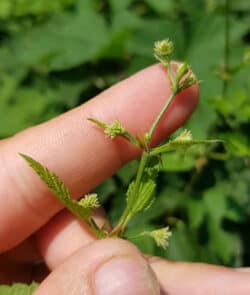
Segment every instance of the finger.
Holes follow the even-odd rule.
[[[62,262],[75,251],[93,241],[95,237],[89,229],[88,225],[78,219],[67,210],[62,210],[57,214],[44,226],[36,233],[17,246],[11,249],[0,256],[7,259],[15,264],[33,264],[44,259],[48,266],[52,269]],[[100,207],[93,211],[93,215],[92,216],[98,226],[108,232],[111,230],[111,226],[108,220],[105,211]]]
[[[149,259],[150,264],[156,275],[160,283],[162,290],[162,295],[166,294],[183,295],[189,294],[196,295],[205,295],[209,294],[218,295],[224,294],[229,295],[245,295],[250,294],[250,272],[242,272],[234,269],[199,263],[186,263],[172,262],[158,258]]]
[[[74,197],[78,197],[87,192],[111,175],[123,164],[127,161],[138,155],[138,151],[125,141],[120,139],[113,141],[106,138],[100,130],[87,121],[90,116],[109,123],[118,118],[127,129],[133,133],[139,135],[148,130],[154,119],[166,100],[170,92],[170,87],[164,70],[159,64],[149,68],[116,85],[85,104],[51,121],[25,131],[8,140],[4,140],[0,146],[0,183],[0,252],[13,247],[47,222],[62,207],[45,186],[17,154],[21,152],[32,156],[55,172],[65,181]],[[181,93],[177,96],[156,132],[155,138],[158,142],[183,123],[191,114],[197,104],[198,88],[194,86]]]
[[[78,294],[93,295],[111,295],[115,294],[124,295],[136,294],[151,295],[160,295],[159,286],[153,272],[140,253],[133,245],[125,241],[118,239],[106,239],[101,241],[93,242],[88,246],[82,248],[72,256],[63,264],[50,274],[48,278],[44,281],[35,293],[35,295],[43,295],[47,294],[60,295],[69,294],[74,295]]]
[[[37,245],[40,252],[47,266],[52,270],[56,268],[75,252],[84,246],[85,246],[94,241],[96,238],[90,231],[88,226],[83,222],[78,219],[66,210],[62,210],[62,211],[53,217],[42,229],[38,231],[36,235]],[[100,228],[106,227],[107,230],[109,230],[109,224],[107,224],[107,218],[103,210],[98,209],[94,212],[93,217],[95,221]]]

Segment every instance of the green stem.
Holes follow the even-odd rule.
[[[223,81],[223,96],[225,96],[227,92],[229,84],[227,77],[229,75],[230,67],[230,28],[231,30],[230,23],[230,18],[231,4],[231,0],[225,0],[225,36],[224,55],[224,71],[226,76]]]
[[[155,130],[161,119],[166,111],[173,100],[175,96],[175,92],[172,93],[159,114],[153,123],[150,129],[148,136],[148,140],[147,144],[150,145],[151,140]]]
[[[98,226],[92,217],[91,216],[88,220],[89,225],[93,233],[100,239],[105,238],[107,236]]]
[[[147,152],[143,152],[138,169],[135,181],[135,187],[131,202],[130,201],[130,206],[127,206],[119,221],[118,222],[118,223],[111,233],[111,236],[119,236],[124,230],[129,221],[133,215],[133,208],[131,208],[131,204],[133,206],[137,199],[138,194],[140,187],[140,185],[144,170],[149,158],[149,154]]]
[[[144,151],[141,158],[136,178],[135,183],[134,195],[133,195],[132,199],[131,204],[135,205],[133,204],[136,202],[140,186],[140,184],[144,169],[150,156],[150,148],[149,148],[151,141],[153,135],[155,130],[161,119],[173,100],[176,94],[176,92],[172,90],[172,92],[164,106],[161,111],[156,118],[151,127],[149,131],[148,136],[146,140],[146,146],[148,147],[148,151]],[[130,204],[130,206],[127,206],[118,223],[111,233],[111,236],[119,236],[124,230],[129,221],[133,215],[133,209]],[[174,73],[170,72],[169,71],[171,79],[172,80],[173,78],[171,75]],[[173,82],[171,80],[171,85]]]
[[[177,91],[175,90],[176,86],[176,83],[173,70],[171,63],[170,61],[167,65],[169,80],[170,80],[170,84],[172,92],[173,92]]]

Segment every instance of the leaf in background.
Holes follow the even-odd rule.
[[[2,0],[0,3],[0,19],[4,19],[8,17],[11,13],[12,4],[11,4],[10,0]]]
[[[8,76],[2,76],[3,79],[2,88],[0,88],[0,120],[5,123],[0,125],[0,138],[9,136],[30,126],[40,123],[53,117],[62,112],[62,110],[73,107],[77,104],[81,92],[89,85],[89,81],[68,81],[52,80],[48,81],[45,79],[38,81],[34,86],[19,86],[19,77],[15,78],[12,74]]]
[[[59,11],[63,9],[72,6],[75,2],[76,4],[76,0],[52,0],[54,1],[47,0],[37,0],[33,1],[27,0],[1,0],[0,5],[0,18],[6,19],[7,18],[13,16],[17,17],[33,15],[38,15],[38,16],[49,13]]]
[[[198,243],[197,239],[197,235],[186,226],[183,222],[179,222],[175,228],[172,228],[172,236],[169,245],[168,250],[163,254],[166,258],[177,261],[188,261],[193,262],[201,260],[205,262],[205,261],[218,262],[208,251],[204,251],[204,248]]]
[[[132,0],[110,0],[109,3],[111,11],[110,19],[111,17],[110,26],[110,39],[106,46],[99,52],[99,56],[109,58],[113,58],[118,59],[126,57],[128,53],[128,44],[134,31],[140,24],[141,20],[133,11],[128,9],[129,5],[131,4]]]
[[[162,14],[166,13],[170,14],[172,11],[173,13],[176,7],[176,5],[173,0],[169,0],[161,1],[149,0],[144,1],[149,4],[157,13]]]
[[[137,71],[143,67],[148,66],[155,62],[154,58],[152,54],[152,45],[156,40],[160,40],[164,39],[169,38],[174,42],[175,46],[175,54],[174,58],[179,59],[183,54],[184,47],[184,43],[183,32],[179,21],[172,21],[160,19],[147,19],[147,22],[141,22],[139,26],[135,30],[129,41],[128,47],[129,53],[135,56],[131,62],[127,73],[131,74]]]
[[[242,252],[239,236],[237,233],[232,233],[225,231],[222,227],[222,222],[226,214],[228,201],[224,190],[218,186],[207,190],[204,194],[204,200],[208,216],[209,245],[210,245],[212,251],[214,251],[218,256],[222,258],[224,263],[230,265],[233,255],[238,255]]]
[[[71,68],[90,61],[94,61],[103,47],[107,45],[110,35],[103,18],[93,10],[83,8],[81,11],[68,13],[64,12],[56,15],[49,21],[43,24],[35,26],[29,30],[16,35],[16,37],[11,40],[10,45],[13,54],[22,66],[34,66],[42,65],[50,70],[62,70]],[[89,32],[96,32],[93,34]]]
[[[186,128],[191,129],[194,136],[194,137],[199,138],[206,138],[208,135],[213,126],[216,124],[217,116],[215,109],[211,107],[211,105],[205,100],[204,96],[203,96],[199,103],[199,105],[197,109],[194,113],[189,121],[185,124]]]
[[[182,59],[186,58],[190,63],[195,74],[204,82],[200,84],[201,94],[202,98],[196,111],[187,125],[189,129],[191,129],[195,137],[205,138],[212,127],[215,124],[217,117],[215,109],[210,105],[209,105],[207,100],[216,95],[221,94],[223,81],[215,74],[224,62],[225,24],[224,26],[225,20],[224,16],[213,13],[205,13],[204,11],[200,10],[198,14],[197,11],[190,15],[190,35],[186,52],[186,57],[182,57]],[[238,52],[242,44],[241,38],[238,36],[243,36],[247,30],[247,26],[241,21],[232,17],[231,22],[231,26],[230,39],[231,37],[230,55],[231,59],[240,55]],[[210,36],[213,36],[213,42],[210,42]],[[234,78],[229,84],[234,84]],[[238,79],[242,82],[245,79]]]
[[[237,2],[233,1],[232,2],[232,9],[238,11],[244,11],[249,12],[250,10],[250,2],[247,0],[238,0]]]
[[[117,187],[116,189],[115,181],[111,178],[109,179],[108,179],[96,188],[95,187],[94,191],[99,197],[101,203],[104,204],[110,197],[112,195],[117,192]]]
[[[162,160],[162,166],[160,169],[163,171],[188,171],[194,168],[195,166],[195,162],[196,156],[191,153],[187,153],[184,151],[178,151],[180,152],[169,153],[165,153],[161,156]]]
[[[12,134],[19,130],[21,130],[30,125],[34,122],[34,118],[39,117],[43,110],[46,104],[44,98],[38,93],[34,89],[30,88],[31,89],[19,89],[18,95],[14,101],[16,103],[10,102],[5,102],[4,100],[0,100],[0,114],[1,122],[5,123],[0,125],[0,136],[7,136]]]
[[[119,170],[116,175],[117,175],[124,185],[128,185],[131,181],[132,179],[136,174],[136,172],[138,168],[138,162],[139,161],[135,160],[128,163]]]
[[[187,210],[189,222],[189,226],[192,228],[198,228],[202,223],[206,215],[206,214],[203,202],[201,200],[191,199],[187,204]]]
[[[36,283],[32,283],[31,285],[27,285],[19,283],[16,283],[11,286],[4,285],[0,285],[0,294],[3,295],[32,295],[35,290],[38,286],[38,284]]]
[[[231,89],[230,94],[225,97],[219,96],[215,97],[212,99],[210,99],[211,105],[213,105],[216,110],[224,117],[228,124],[230,126],[233,128],[238,127],[242,124],[249,122],[250,116],[250,101],[248,92],[250,89],[239,88],[236,90]]]
[[[152,44],[157,40],[162,40],[168,38],[174,43],[175,51],[175,57],[179,56],[183,53],[184,47],[183,34],[180,23],[178,22],[166,20],[148,19],[148,22],[141,22],[132,37],[129,44],[129,51],[133,54],[152,58],[152,61],[154,61],[154,58],[152,54]]]
[[[237,133],[230,132],[226,133],[221,133],[221,138],[223,138],[226,142],[227,143],[225,146],[227,151],[232,155],[238,156],[241,157],[249,157],[250,155],[250,145],[248,136],[245,135],[241,133]]]
[[[145,236],[139,236],[139,234],[145,231],[151,231],[156,228],[154,226],[150,224],[145,223],[135,226],[131,226],[126,230],[125,234],[125,238],[126,238],[132,242],[144,253],[153,255],[154,254],[156,250],[156,246],[154,241],[149,237],[144,235]]]

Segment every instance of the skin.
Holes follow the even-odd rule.
[[[250,273],[245,269],[244,271],[203,264],[173,262],[154,257],[143,257],[137,248],[128,242],[120,239],[108,239],[97,242],[86,226],[61,207],[61,205],[18,154],[20,152],[30,155],[58,174],[65,181],[75,199],[87,193],[127,162],[139,155],[138,150],[122,139],[110,140],[105,137],[102,131],[86,120],[90,116],[109,123],[118,118],[131,133],[140,134],[147,131],[163,105],[170,92],[167,76],[163,68],[159,64],[144,70],[112,87],[81,106],[50,121],[22,132],[0,142],[0,283],[10,283],[16,281],[29,282],[35,279],[42,282],[35,295],[50,294],[83,294],[92,295],[97,294],[96,283],[103,273],[100,268],[113,260],[113,270],[121,264],[127,272],[127,278],[121,281],[121,294],[171,294],[177,295],[188,294],[228,294],[250,294]],[[157,128],[153,143],[158,143],[186,121],[195,109],[198,101],[198,88],[194,85],[177,96]],[[96,210],[95,217],[97,224],[108,224],[103,210]],[[132,267],[127,260],[131,261],[136,265]],[[114,270],[111,276],[117,275]],[[39,260],[43,263],[33,263]],[[134,288],[130,293],[128,288]]]

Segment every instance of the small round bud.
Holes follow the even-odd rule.
[[[155,42],[154,47],[154,54],[157,59],[162,62],[169,62],[170,60],[170,58],[173,52],[174,47],[172,42],[169,40],[168,39],[164,40]]]

